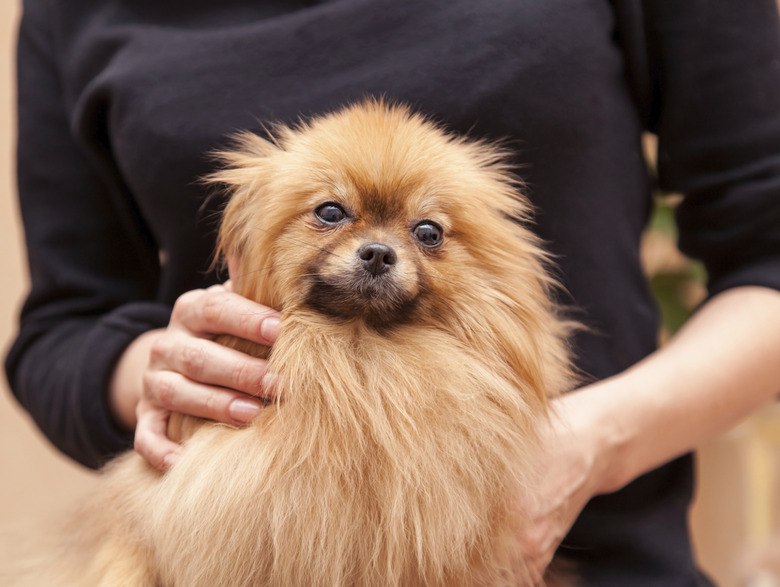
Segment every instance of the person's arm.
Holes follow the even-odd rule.
[[[612,464],[605,472],[599,493],[616,490],[643,473],[697,447],[734,426],[759,408],[776,399],[780,393],[780,292],[760,287],[740,287],[718,294],[694,315],[668,345],[601,387],[590,399],[601,403],[606,415],[605,424]],[[632,393],[620,393],[629,388]]]
[[[522,549],[541,570],[549,563],[557,547],[590,497],[617,490],[641,475],[689,451],[729,429],[760,407],[776,399],[780,391],[780,292],[762,287],[741,287],[719,294],[703,306],[669,344],[625,372],[566,395],[556,401],[555,415],[544,435],[545,449],[539,460],[544,466],[537,500],[531,499],[518,504],[534,521],[520,539]]]
[[[25,2],[18,43],[18,189],[27,247],[31,288],[22,310],[18,337],[7,355],[6,368],[11,389],[47,437],[62,451],[89,467],[99,467],[110,457],[131,447],[132,435],[116,426],[107,407],[106,390],[113,365],[125,347],[144,331],[166,325],[172,308],[155,300],[160,269],[158,251],[146,237],[139,215],[131,213],[123,184],[105,149],[77,141],[72,132],[59,61],[63,58],[50,27],[50,4],[29,0]],[[98,122],[100,104],[95,105],[92,113]]]
[[[157,299],[161,272],[159,253],[149,227],[135,208],[132,194],[102,137],[109,136],[104,105],[94,99],[82,108],[70,107],[67,96],[76,92],[65,55],[52,28],[54,17],[45,2],[26,0],[20,29],[18,48],[19,135],[18,146],[19,200],[24,223],[32,287],[23,309],[18,337],[5,360],[12,391],[56,447],[87,466],[99,467],[111,457],[134,446],[155,466],[170,464],[180,448],[166,438],[167,416],[173,410],[233,424],[245,424],[263,405],[257,397],[266,362],[218,346],[212,339],[219,334],[232,334],[264,344],[273,342],[275,312],[232,294],[223,286],[183,294],[173,307]],[[75,130],[86,126],[92,131],[80,134]]]

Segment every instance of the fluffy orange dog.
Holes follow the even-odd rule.
[[[511,218],[526,218],[529,209],[497,148],[451,136],[404,108],[369,101],[296,127],[276,129],[274,141],[245,133],[235,151],[221,154],[227,169],[212,177],[231,192],[220,235],[220,251],[229,260],[237,292],[283,312],[282,332],[269,357],[270,369],[277,375],[280,397],[246,430],[181,417],[171,422],[171,433],[186,443],[182,459],[164,476],[131,453],[110,466],[103,494],[76,520],[64,555],[46,584],[128,586],[310,586],[521,585],[530,583],[524,563],[515,556],[511,538],[523,520],[512,501],[534,478],[526,464],[551,398],[571,384],[565,340],[569,330],[550,298],[551,283],[537,238]],[[224,343],[258,355],[268,352],[240,339]]]

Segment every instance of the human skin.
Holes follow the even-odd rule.
[[[729,290],[709,299],[670,342],[624,372],[562,396],[554,402],[553,414],[543,429],[543,448],[538,456],[544,472],[534,495],[519,496],[516,504],[532,521],[517,538],[518,548],[541,576],[557,547],[591,496],[615,491],[637,477],[719,435],[777,397],[780,390],[780,292],[761,287],[747,286]],[[278,313],[234,294],[229,285],[186,293],[176,304],[169,328],[144,334],[128,346],[115,371],[110,390],[111,406],[118,421],[136,432],[135,448],[154,466],[163,469],[173,465],[182,448],[166,437],[167,418],[172,410],[233,424],[247,424],[263,407],[257,397],[268,393],[265,362],[219,346],[211,339],[224,332],[266,344],[273,344],[279,329]]]
[[[279,333],[279,313],[236,294],[229,283],[183,294],[174,306],[168,327],[147,332],[134,340],[119,359],[110,383],[109,404],[115,419],[126,429],[135,430],[134,449],[156,468],[166,469],[174,464],[181,452],[181,446],[169,440],[166,433],[169,414],[174,411],[234,425],[246,425],[264,409],[262,398],[268,396],[266,361],[223,346],[213,340],[220,334],[228,334],[267,345],[272,345]]]

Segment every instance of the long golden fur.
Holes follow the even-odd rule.
[[[497,147],[449,135],[404,107],[368,101],[296,126],[275,128],[273,140],[243,133],[235,150],[220,154],[226,168],[211,178],[231,192],[219,238],[220,252],[229,259],[237,292],[282,311],[282,331],[268,358],[281,399],[269,405],[251,426],[242,430],[180,416],[171,420],[171,433],[185,443],[184,455],[171,471],[161,475],[132,453],[109,465],[102,492],[73,523],[65,554],[53,569],[53,584],[124,586],[308,586],[523,585],[530,581],[522,561],[513,554],[512,534],[523,521],[513,499],[534,481],[526,458],[537,442],[536,429],[549,410],[549,399],[571,385],[566,339],[570,329],[551,300],[552,283],[538,239],[516,219],[526,219],[530,210]],[[235,338],[223,342],[258,356],[268,350]],[[366,267],[385,247],[393,250],[369,271]],[[383,245],[365,255],[366,245]]]

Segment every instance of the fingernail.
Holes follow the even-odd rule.
[[[261,406],[254,402],[241,399],[235,399],[229,406],[228,410],[231,417],[238,422],[247,423],[251,422],[261,411]]]
[[[261,325],[261,334],[263,338],[271,342],[275,341],[279,334],[280,330],[280,319],[276,317],[272,316],[264,319]]]

